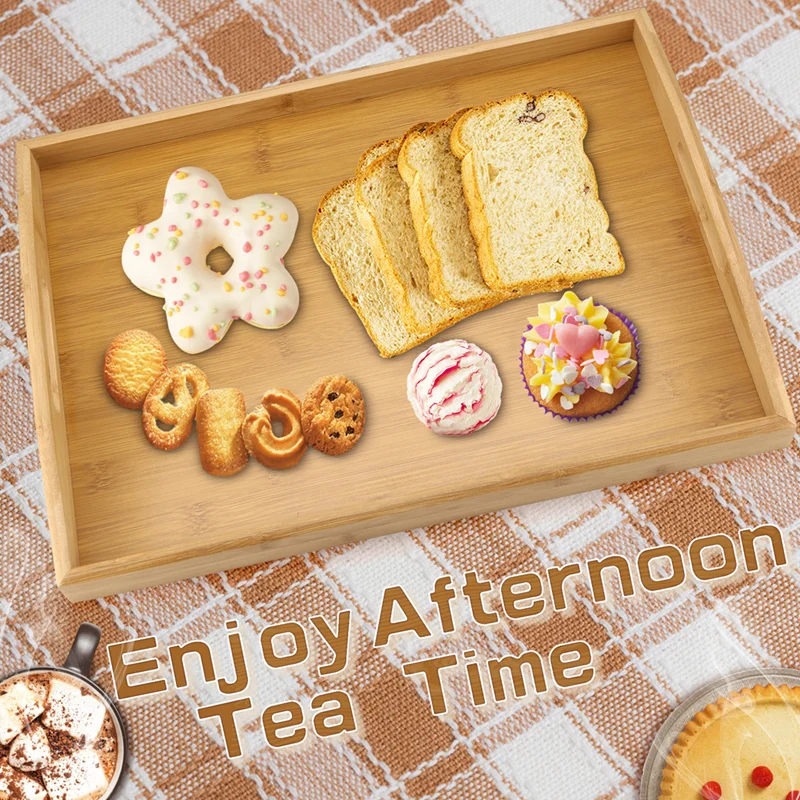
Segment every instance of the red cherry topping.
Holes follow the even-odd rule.
[[[800,791],[795,790],[791,790],[786,796],[785,800],[800,800]]]
[[[722,790],[719,783],[715,781],[707,781],[702,787],[700,791],[700,796],[705,800],[719,800],[722,796]]]
[[[759,788],[765,788],[770,786],[773,781],[773,774],[769,768],[765,766],[758,766],[753,769],[751,776],[751,780],[754,785]]]

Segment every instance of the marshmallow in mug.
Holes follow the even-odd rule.
[[[49,691],[49,684],[39,680],[16,680],[0,686],[0,745],[6,746],[33,721],[44,712]]]
[[[17,798],[21,800],[47,800],[48,794],[44,787],[34,778],[16,770],[4,760],[0,760],[0,797]]]
[[[282,262],[294,238],[298,222],[298,211],[291,201],[276,194],[260,194],[234,200],[227,197],[218,179],[207,171],[194,167],[184,167],[173,172],[168,182],[161,216],[153,222],[132,228],[122,251],[122,268],[133,284],[146,293],[163,298],[169,331],[176,344],[186,353],[195,354],[209,349],[226,335],[233,320],[241,319],[256,327],[271,329],[283,327],[293,319],[299,306],[298,288]],[[211,270],[206,263],[207,254],[221,245],[233,259],[232,265],[224,275]]]
[[[0,684],[0,728],[3,746],[8,747],[0,757],[0,798],[12,797],[21,800],[45,800],[49,797],[64,800],[88,800],[105,796],[118,766],[119,746],[115,725],[106,704],[78,678],[61,672],[42,670],[13,676]]]
[[[51,678],[47,704],[41,719],[44,726],[52,730],[62,731],[76,739],[84,737],[91,742],[100,735],[107,713],[105,705],[99,698],[71,680],[59,678],[55,675]]]

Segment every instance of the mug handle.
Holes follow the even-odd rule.
[[[101,637],[101,629],[92,623],[84,622],[80,626],[76,634],[69,653],[63,666],[67,669],[80,674],[87,678],[89,677],[93,658]]]

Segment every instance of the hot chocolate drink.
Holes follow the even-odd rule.
[[[85,682],[66,673],[53,670],[38,670],[12,677],[0,684],[0,800],[100,800],[108,794],[116,770],[118,757],[118,734],[115,721],[102,697]]]

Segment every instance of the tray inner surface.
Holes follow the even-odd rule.
[[[42,183],[81,565],[154,551],[166,545],[234,547],[256,536],[270,539],[337,521],[374,516],[429,503],[442,495],[470,497],[490,486],[547,479],[590,458],[632,459],[642,447],[669,443],[676,436],[764,416],[761,406],[633,44],[629,42],[538,63],[416,87],[386,95],[195,136],[188,129],[184,138],[42,169]],[[418,349],[388,362],[380,358],[313,247],[311,227],[317,202],[330,187],[351,175],[360,152],[374,141],[400,134],[416,121],[440,119],[458,108],[524,90],[536,93],[554,87],[571,91],[582,101],[590,121],[586,147],[596,169],[601,193],[628,264],[620,277],[583,284],[577,289],[628,315],[639,327],[642,345],[642,380],[637,395],[617,413],[585,424],[570,424],[547,417],[527,397],[518,370],[519,338],[542,296],[521,299],[468,319],[437,338],[465,337],[492,353],[504,382],[502,413],[484,432],[460,440],[435,437],[417,422],[405,398],[405,378]],[[238,322],[222,344],[192,359],[179,352],[168,336],[160,301],[133,288],[122,272],[119,255],[129,227],[158,217],[168,173],[187,163],[215,172],[231,197],[272,190],[290,197],[300,209],[300,227],[286,261],[301,290],[301,310],[292,324],[278,332],[261,331]],[[286,386],[301,396],[317,377],[338,371],[358,381],[367,400],[368,422],[363,440],[351,454],[338,460],[311,451],[297,468],[278,474],[253,463],[235,478],[212,478],[201,471],[195,438],[173,453],[156,452],[142,436],[139,414],[116,407],[104,391],[100,367],[106,346],[115,334],[132,326],[148,329],[164,341],[171,364],[190,359],[206,371],[213,387],[237,386],[252,407],[267,387]]]

